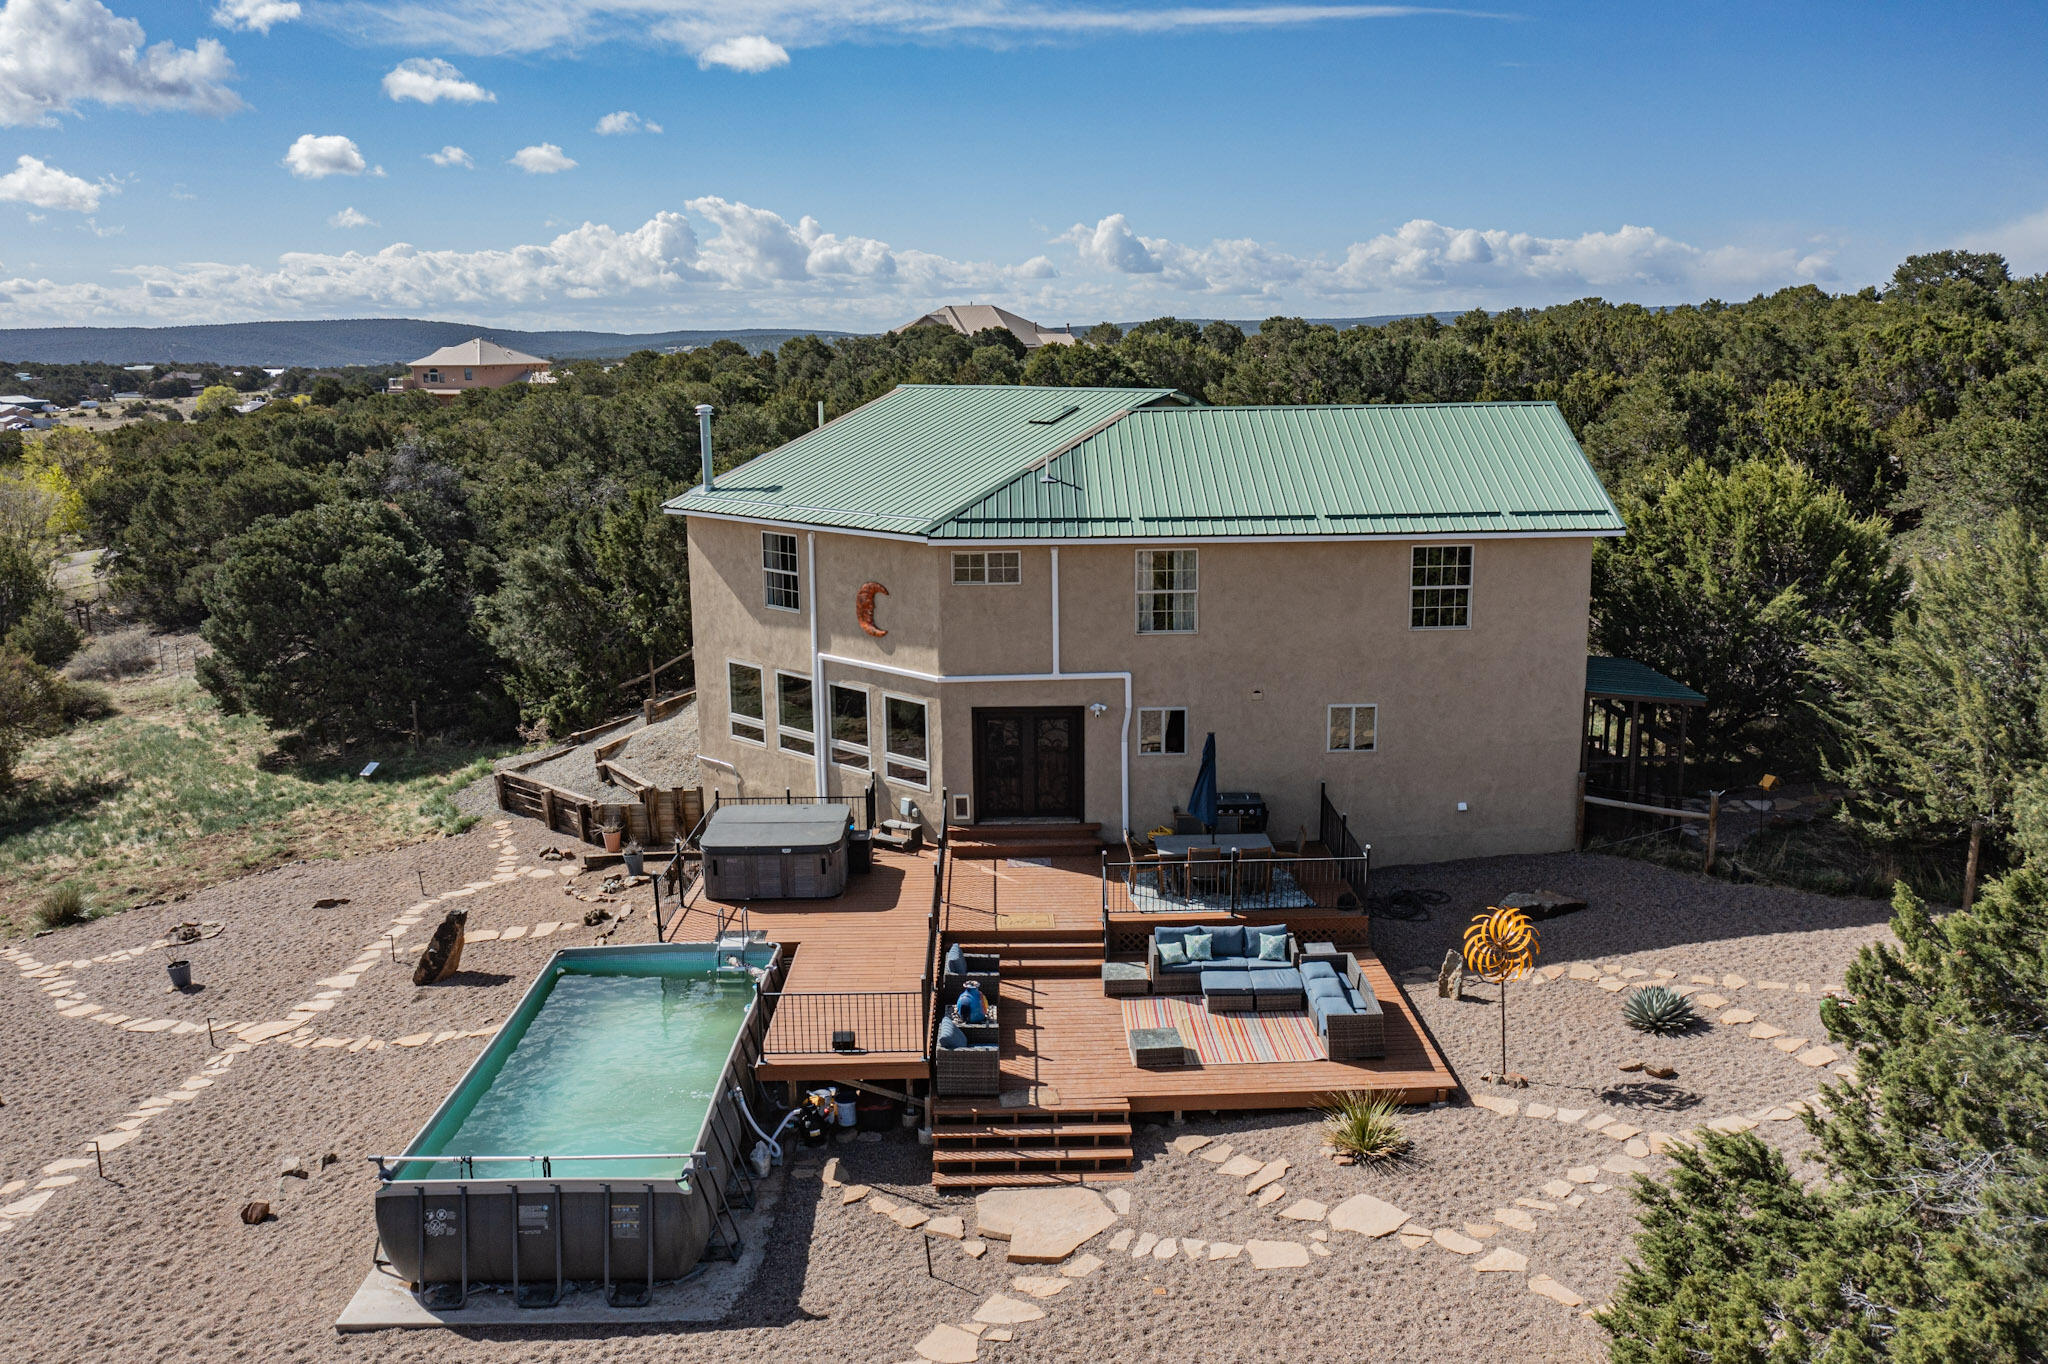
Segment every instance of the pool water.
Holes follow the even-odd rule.
[[[693,1149],[755,990],[749,975],[715,971],[708,955],[664,962],[623,955],[554,965],[554,980],[528,1000],[414,1148],[420,1154],[459,1156],[537,1156],[686,1153]],[[683,1160],[558,1161],[551,1168],[555,1179],[674,1178],[683,1173]],[[476,1179],[535,1178],[543,1173],[539,1160],[485,1163],[473,1167]],[[459,1166],[437,1161],[408,1163],[400,1178],[458,1178]]]

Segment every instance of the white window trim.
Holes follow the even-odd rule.
[[[769,747],[766,736],[772,725],[767,715],[770,700],[767,682],[771,672],[760,664],[749,660],[728,658],[726,679],[728,719],[728,736],[737,742],[765,749]],[[760,719],[740,714],[733,709],[731,669],[735,666],[753,668],[762,679],[762,702],[764,714]],[[761,728],[763,736],[760,740],[751,739],[737,733],[731,728],[735,724],[744,724]]]
[[[1480,558],[1473,543],[1432,543],[1411,545],[1410,558],[1410,578],[1408,612],[1410,616],[1409,630],[1427,632],[1468,630],[1472,628],[1477,599],[1477,570]],[[1416,592],[1420,590],[1413,582],[1415,553],[1426,549],[1465,549],[1471,553],[1472,582],[1466,585],[1466,619],[1464,625],[1414,625],[1413,618]]]
[[[828,682],[826,686],[827,702],[825,713],[827,733],[825,740],[828,746],[828,758],[835,766],[872,776],[876,774],[873,766],[874,756],[875,708],[871,688],[840,682]],[[860,745],[839,740],[830,731],[835,716],[829,700],[834,692],[840,690],[860,694],[865,701],[868,736],[868,744]],[[843,748],[863,754],[867,760],[867,766],[858,766],[840,761],[837,750]]]
[[[878,775],[885,781],[927,791],[931,790],[931,758],[934,700],[913,695],[883,691],[878,694],[882,697],[881,765]],[[891,753],[889,749],[889,731],[887,705],[891,699],[922,706],[925,716],[925,736],[926,758],[921,760]],[[890,762],[899,762],[911,767],[923,769],[925,779],[921,782],[889,772]]]
[[[985,587],[1018,586],[1022,585],[1022,564],[1021,551],[997,549],[957,550],[952,552],[952,572],[951,585],[967,587]],[[1013,556],[1017,561],[1018,577],[1013,581],[998,582],[988,577],[989,566],[988,559],[997,554]],[[984,578],[978,582],[961,580],[958,576],[961,558],[982,557]]]
[[[761,532],[761,570],[763,574],[763,601],[766,609],[798,614],[802,612],[805,587],[802,577],[801,564],[801,551],[795,533],[769,530]],[[770,570],[767,563],[767,541],[770,536],[790,540],[794,551],[797,567],[790,570]],[[769,599],[768,585],[769,572],[786,572],[796,581],[796,605],[779,605]]]
[[[808,675],[777,669],[774,673],[776,683],[773,699],[774,727],[777,737],[776,750],[809,759],[815,758],[817,741],[818,700],[813,679]],[[781,682],[784,677],[812,688],[812,729],[807,732],[783,725],[780,700]],[[810,753],[786,747],[782,741],[784,734],[806,740],[812,745]]]
[[[1377,712],[1377,703],[1330,703],[1326,708],[1323,736],[1325,741],[1325,752],[1332,754],[1366,754],[1379,752],[1379,732]],[[1353,712],[1351,733],[1356,734],[1356,711],[1362,709],[1370,710],[1372,714],[1374,741],[1370,748],[1349,747],[1345,748],[1335,748],[1330,745],[1330,714],[1337,709],[1346,709]]]
[[[1188,730],[1187,707],[1183,705],[1138,706],[1137,753],[1140,758],[1174,758],[1187,756],[1186,742]],[[1179,710],[1183,718],[1183,749],[1177,752],[1165,751],[1163,747],[1166,735],[1165,713]],[[1144,716],[1149,713],[1159,713],[1162,717],[1160,731],[1162,750],[1158,752],[1149,752],[1143,747],[1144,737]]]
[[[1142,546],[1134,552],[1134,633],[1141,635],[1160,635],[1185,636],[1199,633],[1199,607],[1200,589],[1199,546]],[[1148,630],[1143,627],[1144,615],[1143,602],[1148,595],[1154,595],[1164,591],[1185,592],[1194,598],[1193,611],[1194,624],[1185,630]],[[1195,589],[1154,589],[1143,585],[1145,580],[1146,554],[1163,552],[1184,552],[1195,556]]]

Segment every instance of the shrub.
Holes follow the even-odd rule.
[[[1654,985],[1633,992],[1624,1002],[1622,1012],[1628,1026],[1638,1031],[1659,1035],[1670,1035],[1686,1031],[1698,1024],[1698,1018],[1687,999],[1666,986]]]
[[[1412,1145],[1397,1122],[1397,1105],[1384,1095],[1347,1094],[1335,1097],[1326,1110],[1325,1132],[1327,1140],[1340,1151],[1366,1162],[1392,1161],[1406,1154]]]
[[[117,632],[97,638],[73,658],[65,670],[68,677],[101,681],[117,680],[149,671],[156,665],[156,656],[147,631],[139,628]]]
[[[4,646],[25,655],[44,667],[59,667],[75,656],[84,638],[67,617],[62,606],[53,595],[30,608],[5,635]]]
[[[50,929],[82,923],[91,917],[90,903],[82,885],[75,881],[67,881],[53,888],[45,894],[35,913],[35,922],[39,928]]]

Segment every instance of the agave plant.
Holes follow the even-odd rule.
[[[1364,1162],[1390,1161],[1404,1155],[1412,1144],[1402,1131],[1396,1117],[1397,1105],[1387,1096],[1354,1093],[1335,1096],[1325,1110],[1325,1138],[1338,1151]]]
[[[1623,1017],[1628,1026],[1642,1032],[1660,1035],[1669,1035],[1686,1031],[1697,1024],[1698,1018],[1688,1000],[1666,986],[1652,985],[1631,993],[1623,1003]]]

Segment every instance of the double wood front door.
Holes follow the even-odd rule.
[[[975,795],[976,820],[983,822],[1032,818],[1083,818],[1084,711],[1080,708],[978,708],[973,711]]]

